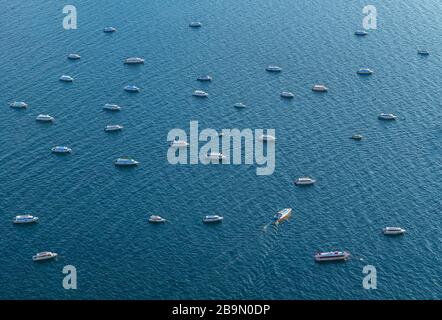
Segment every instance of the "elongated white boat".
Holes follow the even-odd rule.
[[[35,217],[31,215],[18,215],[13,219],[13,223],[16,224],[30,224],[35,223],[38,221],[38,217]]]
[[[12,108],[15,108],[20,109],[27,108],[28,106],[28,104],[22,101],[16,101],[12,102],[8,105]]]
[[[188,147],[189,145],[189,143],[183,140],[173,140],[175,141],[171,141],[170,144],[171,147],[180,148]]]
[[[382,229],[383,233],[383,234],[388,235],[401,235],[405,234],[406,230],[402,228],[398,227],[386,227]]]
[[[202,23],[198,21],[194,21],[189,23],[189,27],[195,28],[199,28],[202,27]]]
[[[139,162],[133,159],[127,158],[119,158],[115,160],[114,163],[117,166],[135,166],[139,164]]]
[[[72,54],[69,54],[67,58],[71,60],[77,60],[81,59],[81,56],[80,55],[75,53],[70,53]]]
[[[295,95],[291,92],[287,91],[282,91],[284,92],[281,92],[280,96],[283,98],[291,99],[294,98]]]
[[[56,146],[51,149],[53,153],[59,153],[64,154],[73,152],[72,151],[72,149],[68,147],[64,146]]]
[[[243,103],[241,102],[237,102],[239,103],[235,103],[234,106],[234,107],[239,109],[248,107]]]
[[[396,115],[389,113],[391,114],[381,113],[378,117],[378,119],[383,120],[396,120],[397,116],[394,116]]]
[[[354,32],[355,35],[360,36],[364,36],[368,35],[368,32],[364,30],[358,30]]]
[[[206,157],[211,160],[222,160],[226,158],[226,156],[225,156],[221,153],[215,152],[211,152],[207,154]]]
[[[357,74],[362,75],[370,75],[374,73],[374,71],[368,68],[360,68],[357,72]]]
[[[347,261],[351,254],[346,251],[330,251],[328,252],[317,252],[314,256],[315,261],[319,262],[338,261]]]
[[[36,262],[38,261],[42,261],[56,258],[58,255],[57,253],[51,252],[41,252],[39,253],[38,253],[32,257],[32,260]]]
[[[363,136],[360,134],[353,134],[350,138],[354,140],[358,140],[359,141],[363,139]]]
[[[166,221],[166,219],[160,216],[156,215],[151,215],[148,220],[151,223],[165,223]]]
[[[106,33],[112,33],[117,31],[118,30],[114,27],[108,26],[109,27],[104,27],[103,32]]]
[[[60,81],[65,82],[73,82],[74,80],[74,78],[70,76],[66,75],[62,75],[59,79]]]
[[[124,128],[123,127],[122,125],[107,125],[104,130],[105,131],[107,132],[120,131]]]
[[[45,122],[52,122],[55,120],[52,116],[45,114],[47,115],[43,114],[41,114],[36,117],[36,121]]]
[[[214,223],[221,222],[223,221],[223,217],[218,215],[207,215],[203,218],[203,222],[206,223]]]
[[[294,183],[297,185],[311,185],[315,183],[316,181],[316,180],[309,177],[301,177],[297,179],[296,179]]]
[[[134,85],[128,85],[124,87],[124,90],[128,92],[140,92],[141,90],[140,88]]]
[[[313,91],[318,92],[327,92],[328,90],[328,89],[325,85],[319,84],[315,84],[312,89]]]
[[[292,213],[292,208],[285,208],[276,213],[273,218],[273,224],[277,224],[276,225],[282,222],[290,217]]]
[[[274,65],[270,65],[266,67],[266,71],[271,72],[281,72],[282,70],[282,68],[278,66]]]
[[[115,104],[107,104],[109,103],[105,104],[103,108],[104,110],[115,111],[120,111],[122,108],[119,106]]]
[[[430,54],[428,50],[424,49],[419,49],[418,52],[419,55],[424,55],[426,56]]]
[[[124,62],[124,64],[144,64],[145,60],[143,58],[137,57],[129,57],[131,58],[127,58]]]
[[[193,96],[200,97],[208,97],[209,94],[206,92],[202,90],[196,90],[193,92]]]
[[[263,134],[265,135],[261,135],[259,138],[260,141],[272,142],[276,141],[276,137],[273,136],[268,134]]]
[[[200,76],[196,79],[199,81],[205,82],[210,81],[212,81],[212,77],[209,75],[203,75],[205,76]]]

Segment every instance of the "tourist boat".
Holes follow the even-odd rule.
[[[124,64],[144,64],[145,60],[143,58],[135,57],[129,57],[131,58],[127,58],[124,62]]]
[[[105,110],[116,111],[120,111],[122,108],[119,106],[115,104],[105,104],[103,108]]]
[[[193,94],[193,96],[200,97],[208,97],[208,93],[204,92],[206,91],[199,90],[195,90]]]
[[[72,149],[68,147],[64,146],[56,146],[51,149],[53,153],[59,153],[64,154],[73,152],[72,151]]]
[[[274,218],[273,224],[278,224],[287,219],[291,216],[292,212],[292,209],[290,208],[286,208],[282,210],[281,210],[274,215],[273,220]]]
[[[419,55],[428,55],[430,54],[428,50],[424,49],[419,49],[418,52]]]
[[[140,88],[134,85],[128,85],[124,87],[124,90],[128,92],[140,92],[141,90]]]
[[[281,72],[282,70],[282,68],[278,66],[274,65],[270,65],[266,67],[266,71],[271,72]]]
[[[259,138],[260,141],[272,142],[276,141],[276,138],[274,136],[266,134],[262,135]]]
[[[20,109],[27,108],[28,106],[28,104],[22,101],[16,101],[12,102],[8,105],[12,108],[16,108]]]
[[[28,224],[35,223],[38,221],[38,217],[35,217],[31,215],[18,215],[13,219],[13,223],[16,224]]]
[[[363,139],[363,136],[359,134],[353,134],[350,138],[354,140],[358,140],[359,141]]]
[[[391,114],[381,113],[378,117],[378,119],[383,120],[396,120],[397,116],[394,116],[396,115],[389,113]]]
[[[70,76],[66,75],[62,75],[59,79],[60,81],[67,82],[73,82],[74,80],[74,78]]]
[[[226,158],[226,156],[225,156],[221,153],[215,152],[211,152],[207,154],[206,157],[211,160],[221,160]]]
[[[40,252],[33,256],[32,259],[34,261],[40,261],[52,259],[56,258],[58,255],[57,253],[49,252]]]
[[[208,81],[212,81],[212,77],[209,75],[203,75],[205,76],[200,76],[196,79],[199,81],[205,82]]]
[[[374,73],[374,71],[368,68],[360,68],[357,72],[357,74],[362,75],[370,75]]]
[[[148,220],[151,223],[165,223],[166,221],[166,219],[161,217],[162,216],[155,215],[151,215]]]
[[[315,183],[316,181],[316,180],[309,177],[301,177],[297,179],[296,179],[294,183],[297,185],[311,185]]]
[[[120,166],[135,166],[139,164],[139,162],[134,160],[135,159],[123,158],[119,158],[114,161],[114,163],[115,165]]]
[[[170,143],[171,148],[172,147],[174,147],[179,148],[186,147],[190,144],[189,143],[183,140],[175,140]]]
[[[354,32],[355,35],[360,36],[365,36],[369,33],[364,30],[358,30]]]
[[[398,227],[386,227],[382,229],[383,233],[383,234],[388,235],[401,235],[405,234],[406,230],[402,228]]]
[[[107,125],[104,130],[107,132],[120,131],[124,128],[123,127],[122,125]]]
[[[55,120],[52,116],[43,114],[41,114],[36,117],[36,121],[45,122],[51,122]]]
[[[317,252],[314,256],[315,261],[319,262],[336,261],[347,261],[351,254],[345,251],[330,251],[328,252]]]
[[[222,216],[216,215],[207,215],[203,218],[203,222],[206,223],[211,223],[222,222],[223,218]]]
[[[81,59],[81,56],[78,54],[72,53],[68,55],[68,59],[73,60],[77,60]]]
[[[199,28],[202,27],[202,23],[197,21],[194,21],[189,23],[189,27],[195,28]]]
[[[287,98],[289,99],[294,98],[295,95],[292,92],[284,91],[282,92],[281,92],[280,96],[283,98]]]
[[[327,92],[328,90],[328,89],[325,85],[319,84],[317,84],[313,86],[312,90],[318,92]]]
[[[240,108],[238,109],[242,108],[246,108],[247,107],[244,103],[240,102],[236,103],[234,105],[235,108]]]
[[[106,33],[112,33],[118,30],[114,27],[108,26],[109,27],[104,27],[103,32]]]

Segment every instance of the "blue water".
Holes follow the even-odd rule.
[[[72,1],[78,11],[78,30],[63,30],[63,2],[52,0],[36,1],[2,0],[0,4],[0,101],[2,106],[0,136],[0,298],[92,299],[442,299],[441,146],[442,3],[438,0],[370,1],[378,9],[378,28],[362,39],[352,33],[361,28],[363,0],[324,0],[220,1],[171,0],[155,1]],[[276,170],[272,176],[256,176],[254,165],[171,166],[167,161],[167,132],[174,127],[188,130],[189,120],[198,120],[201,128],[276,128]],[[314,251],[338,248],[349,250],[353,256],[347,263],[320,265],[311,259]],[[78,290],[62,289],[63,266],[71,264],[78,269]],[[364,290],[362,268],[369,264],[377,267],[377,290]],[[10,219],[23,211],[41,217],[37,226],[14,227]],[[291,206],[294,211],[292,219],[276,228],[267,225],[276,211]],[[138,169],[118,170],[111,162],[124,154],[142,162]],[[59,259],[43,264],[33,263],[30,256],[45,249],[60,253]],[[388,238],[379,232],[386,225],[401,225],[409,231],[404,237]],[[293,180],[305,174],[315,177],[319,183],[309,188],[294,187]],[[220,213],[226,220],[216,227],[201,224],[202,215]],[[53,145],[69,145],[73,155],[58,157],[49,152]],[[121,61],[130,56],[142,56],[147,60],[144,66],[125,66]],[[40,113],[53,115],[57,121],[51,125],[36,124],[35,117]],[[160,226],[147,224],[149,214],[160,214],[170,221]],[[125,108],[119,113],[107,113],[102,110],[103,103],[117,103]],[[319,81],[331,88],[327,94],[313,94],[310,87]],[[382,112],[398,114],[398,122],[380,122],[376,116]],[[14,110],[7,106],[13,99],[29,102],[28,110]],[[105,134],[104,126],[117,123],[126,126],[122,133]],[[209,99],[195,99],[190,95],[195,88],[209,91]],[[269,63],[283,66],[282,74],[271,74],[263,70]],[[367,78],[355,74],[359,67],[371,67],[376,73]],[[209,73],[215,78],[211,84],[197,83],[196,76]],[[129,94],[122,90],[129,83],[143,88],[140,94]],[[289,102],[278,97],[281,90],[293,91],[297,96]],[[58,81],[60,74],[71,74],[76,80],[70,85]],[[65,56],[73,51],[81,54],[81,61],[68,61]],[[201,29],[190,29],[187,24],[195,19],[204,22]],[[101,29],[109,24],[118,28],[116,34],[104,34]],[[366,136],[362,143],[348,139],[355,131]],[[419,45],[432,51],[429,57],[417,56]],[[232,105],[243,100],[250,108],[237,111]]]

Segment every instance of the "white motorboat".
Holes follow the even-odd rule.
[[[296,185],[311,185],[315,183],[316,181],[316,180],[309,177],[301,177],[295,180],[295,182]]]
[[[189,143],[183,140],[175,140],[171,142],[170,141],[170,145],[171,147],[180,148],[188,147],[189,145]]]
[[[115,111],[120,111],[122,108],[119,106],[115,104],[107,104],[109,103],[105,104],[103,108],[104,110]]]
[[[319,84],[315,84],[312,89],[313,91],[318,92],[327,92],[328,90],[328,89],[325,85]]]
[[[124,128],[123,127],[122,125],[107,125],[104,130],[107,132],[120,131]]]
[[[199,90],[195,90],[193,94],[193,96],[200,97],[208,97],[208,93],[204,92],[206,91]]]
[[[128,85],[124,87],[124,90],[128,92],[140,92],[141,90],[140,88],[134,85]]]
[[[381,113],[378,117],[378,119],[383,120],[396,120],[397,116],[393,114],[389,113],[391,114]]]
[[[214,223],[221,222],[223,221],[223,217],[218,215],[207,215],[203,218],[203,222],[206,223]]]
[[[286,98],[290,99],[294,98],[295,95],[292,92],[284,91],[283,92],[282,91],[280,95],[282,98]]]
[[[234,107],[239,109],[248,107],[243,103],[241,102],[237,102],[239,103],[235,103],[234,106]]]
[[[364,36],[368,35],[368,32],[364,30],[358,30],[354,32],[355,35],[360,36]]]
[[[56,258],[58,255],[57,253],[51,252],[41,252],[39,253],[38,253],[32,257],[33,261],[37,262],[38,261],[42,261]]]
[[[212,81],[212,77],[209,75],[203,75],[205,76],[200,76],[196,79],[199,81],[205,82],[210,81]]]
[[[276,225],[286,220],[290,217],[292,213],[292,209],[290,208],[286,208],[282,210],[281,210],[274,215],[273,224],[277,224]]]
[[[114,163],[115,165],[120,166],[135,166],[139,164],[139,162],[134,160],[135,159],[123,158],[119,158],[114,161]]]
[[[362,75],[370,75],[374,73],[374,71],[368,68],[360,68],[357,72],[357,74]]]
[[[72,149],[68,147],[64,146],[56,146],[51,149],[53,153],[59,153],[64,154],[73,152],[72,151]]]
[[[31,215],[18,215],[13,219],[13,223],[16,224],[28,224],[35,223],[38,221],[38,217],[35,217]]]
[[[221,153],[215,152],[211,152],[207,154],[206,157],[211,160],[222,160],[226,158],[226,156],[225,156]]]
[[[261,141],[272,142],[276,141],[276,137],[272,136],[273,135],[264,134],[259,137],[260,142]]]
[[[350,138],[354,140],[358,140],[359,141],[363,139],[363,136],[360,134],[353,134]]]
[[[198,21],[194,21],[189,23],[189,27],[195,28],[199,28],[202,27],[202,23]]]
[[[144,64],[145,60],[143,58],[135,57],[129,57],[131,58],[127,58],[124,62],[124,64]]]
[[[315,261],[319,262],[338,261],[347,261],[351,254],[346,251],[330,251],[328,252],[319,252],[314,255],[314,257]]]
[[[398,227],[386,227],[382,229],[383,233],[383,234],[388,235],[401,235],[405,234],[406,230],[402,228]]]
[[[282,68],[278,66],[274,65],[270,65],[266,67],[266,71],[271,72],[281,72],[282,70]]]
[[[108,26],[109,27],[104,27],[103,32],[106,33],[112,33],[117,31],[118,30],[114,27]]]
[[[151,223],[165,223],[166,221],[166,219],[160,216],[156,215],[151,215],[148,220]]]
[[[72,54],[69,54],[67,58],[71,60],[77,60],[81,59],[81,56],[80,55],[75,53],[70,53]]]
[[[20,109],[27,108],[28,106],[28,104],[22,101],[16,101],[12,102],[8,105],[12,108],[15,108]]]
[[[424,49],[418,49],[418,54],[420,55],[424,55],[426,56],[430,54],[430,52],[428,50]]]
[[[55,120],[52,116],[45,114],[41,114],[36,117],[36,121],[45,122],[51,122]]]
[[[67,82],[73,82],[74,80],[74,78],[70,76],[66,75],[62,75],[59,79],[60,81]]]

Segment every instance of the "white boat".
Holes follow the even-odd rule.
[[[103,108],[105,110],[116,111],[120,111],[122,108],[119,106],[115,104],[105,104]]]
[[[363,136],[359,134],[353,134],[350,138],[354,140],[358,140],[359,141],[363,139]]]
[[[370,75],[374,73],[374,71],[368,68],[360,68],[357,72],[357,74],[362,75]]]
[[[40,261],[52,259],[56,258],[58,255],[57,253],[49,252],[40,252],[33,256],[32,259],[34,261]]]
[[[225,156],[221,153],[215,152],[211,152],[207,154],[206,157],[211,160],[221,160],[226,158],[226,156]]]
[[[394,116],[396,115],[389,113],[391,114],[381,113],[378,117],[378,119],[383,120],[396,120],[397,116]]]
[[[175,140],[170,143],[171,148],[172,147],[179,148],[181,148],[189,146],[189,143],[183,140]]]
[[[360,36],[365,36],[369,33],[364,30],[358,30],[354,32],[355,35]]]
[[[312,89],[313,91],[320,92],[327,92],[328,90],[328,89],[325,85],[319,84],[315,84]]]
[[[419,49],[418,52],[419,55],[428,55],[430,54],[428,50],[424,49]]]
[[[118,30],[114,27],[108,26],[109,27],[104,27],[103,32],[106,33],[112,33]]]
[[[351,254],[345,251],[330,251],[328,252],[319,252],[314,255],[314,257],[315,261],[319,262],[336,261],[347,261]]]
[[[196,79],[199,81],[205,82],[206,81],[212,81],[212,77],[209,75],[203,75],[205,76],[200,76]]]
[[[52,116],[45,114],[47,115],[43,114],[41,114],[36,117],[36,121],[47,122],[51,122],[55,120]]]
[[[135,166],[139,164],[139,162],[134,160],[135,159],[123,158],[119,158],[114,161],[114,163],[115,165],[120,166]]]
[[[143,58],[135,57],[129,57],[131,58],[127,58],[124,62],[124,64],[144,64],[145,60]]]
[[[74,80],[74,78],[70,76],[66,75],[62,75],[59,79],[60,81],[67,82],[73,82]]]
[[[134,85],[128,85],[124,87],[124,90],[128,92],[140,92],[141,90],[140,88]]]
[[[72,151],[72,149],[68,147],[64,146],[56,146],[51,149],[53,153],[63,153],[61,154],[71,153]]]
[[[280,96],[283,98],[287,98],[289,99],[294,98],[295,95],[292,92],[284,91],[282,92],[281,92]]]
[[[203,218],[203,222],[206,223],[211,223],[222,222],[223,218],[222,216],[216,215],[207,215]]]
[[[81,59],[81,56],[80,55],[75,53],[70,53],[72,54],[69,54],[67,58],[71,60],[77,60]]]
[[[301,177],[295,180],[295,182],[296,185],[311,185],[315,183],[316,181],[316,180],[309,177]]]
[[[236,103],[234,105],[235,108],[240,108],[238,109],[242,108],[246,108],[247,107],[244,103],[240,102]]]
[[[107,125],[104,130],[107,132],[117,131],[121,131],[123,128],[123,126],[121,125]]]
[[[273,135],[264,134],[259,137],[259,140],[262,141],[272,142],[276,141],[276,137],[272,136]]]
[[[278,66],[274,65],[270,65],[266,67],[266,71],[273,72],[281,72],[282,70],[282,68]]]
[[[398,227],[386,227],[382,229],[383,233],[383,234],[388,235],[401,235],[405,233],[406,231],[405,229]]]
[[[13,219],[13,223],[16,224],[26,224],[35,223],[38,221],[38,217],[35,217],[31,215],[18,215]]]
[[[8,105],[12,108],[18,108],[20,109],[29,107],[28,106],[28,104],[22,101],[16,101],[12,102]]]
[[[202,23],[197,21],[194,21],[189,23],[189,27],[195,28],[199,28],[202,27]]]
[[[278,224],[285,220],[286,220],[291,216],[292,212],[292,208],[284,208],[286,209],[281,210],[274,215],[274,219],[273,224]]]
[[[206,91],[199,90],[195,90],[193,94],[193,96],[200,97],[208,97],[208,93],[204,92]]]
[[[166,219],[160,216],[156,215],[151,215],[148,220],[151,223],[165,223],[166,221]]]

